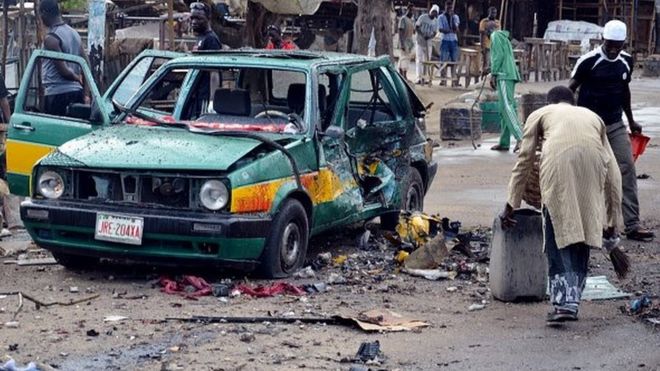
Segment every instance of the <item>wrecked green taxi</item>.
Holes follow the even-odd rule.
[[[75,103],[67,107],[67,116],[54,116],[40,109],[38,66],[47,58],[81,66],[87,82],[93,79],[83,60],[72,56],[43,51],[34,52],[16,100],[16,110],[11,119],[8,143],[8,176],[13,192],[30,196],[21,206],[21,218],[36,244],[51,251],[59,263],[71,268],[88,266],[103,258],[132,260],[158,264],[230,265],[258,269],[266,277],[284,277],[303,266],[310,235],[380,216],[383,223],[396,224],[399,209],[420,209],[437,167],[432,158],[432,147],[420,128],[426,110],[387,59],[343,54],[320,54],[298,51],[243,50],[184,56],[151,51],[137,57],[101,97],[95,86],[90,86],[91,104]]]

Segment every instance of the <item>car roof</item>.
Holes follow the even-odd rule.
[[[183,64],[197,64],[201,63],[218,64],[225,64],[229,63],[233,64],[254,66],[256,64],[263,67],[286,67],[306,69],[322,65],[351,65],[363,63],[379,62],[385,59],[384,57],[377,58],[354,54],[330,52],[316,52],[304,50],[274,50],[244,48],[240,49],[196,52],[189,55],[177,58],[170,63]]]

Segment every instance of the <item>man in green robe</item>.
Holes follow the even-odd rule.
[[[512,47],[509,38],[509,31],[494,31],[491,35],[491,86],[498,91],[498,106],[501,118],[501,133],[499,144],[492,147],[491,149],[501,151],[508,151],[510,146],[510,136],[513,135],[517,142],[516,149],[518,148],[522,137],[522,131],[516,108],[514,96],[515,90],[515,86],[521,79],[520,74],[516,65]]]

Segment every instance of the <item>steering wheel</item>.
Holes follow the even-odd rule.
[[[275,110],[265,110],[261,112],[257,114],[256,114],[254,118],[271,117],[278,117],[286,120],[290,119],[288,114],[281,111]]]

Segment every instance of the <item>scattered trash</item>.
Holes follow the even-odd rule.
[[[24,367],[18,367],[13,359],[9,358],[3,365],[0,365],[0,371],[40,371],[43,369],[39,368],[38,368],[36,364],[33,362],[28,363],[28,365]],[[52,368],[48,368],[48,370],[52,370]]]
[[[343,276],[337,273],[331,273],[328,278],[327,281],[328,284],[345,284],[347,283],[347,279]]]
[[[408,269],[434,269],[440,266],[449,253],[445,241],[443,234],[437,234],[437,235],[412,252],[405,261],[404,266]]]
[[[309,293],[322,293],[328,291],[328,286],[326,283],[322,282],[317,282],[319,283],[309,284],[304,286],[305,291]]]
[[[254,334],[250,332],[247,332],[240,335],[239,340],[246,343],[250,343],[257,339],[256,338]]]
[[[56,260],[53,258],[39,258],[37,259],[19,259],[16,264],[19,266],[27,266],[56,265],[58,264]]]
[[[471,311],[476,311],[484,309],[486,306],[483,304],[473,304],[468,307],[468,311],[473,312]]]
[[[185,318],[179,317],[169,317],[164,320],[169,321],[177,321],[189,323],[202,323],[206,324],[215,323],[273,323],[304,324],[315,324],[336,325],[356,327],[367,332],[387,332],[408,331],[429,326],[429,323],[418,320],[407,318],[401,315],[388,310],[373,310],[366,312],[360,313],[357,317],[336,315],[331,317],[298,317],[290,316],[268,317],[237,317],[215,316],[194,316]]]
[[[120,322],[125,320],[129,318],[128,317],[116,315],[108,315],[110,316],[106,316],[103,321],[106,322]]]
[[[637,175],[637,179],[644,180],[649,179],[652,177],[648,174],[644,173]]]
[[[293,274],[294,279],[295,278],[303,279],[312,278],[316,278],[316,274],[311,266],[308,266],[304,268],[299,270]]]
[[[79,292],[79,288],[75,286],[73,286],[69,288],[69,292],[72,293],[77,293]]]
[[[9,321],[4,324],[4,327],[9,328],[18,328],[19,326],[19,322],[17,321]]]
[[[644,295],[640,298],[634,299],[630,302],[630,311],[632,314],[636,314],[640,313],[643,309],[651,306],[652,302],[648,295]]]
[[[212,292],[213,296],[218,297],[228,297],[230,293],[230,289],[231,289],[230,285],[224,284],[213,284],[212,287]]]
[[[173,280],[167,277],[163,276],[159,279],[159,284],[162,286],[161,291],[168,294],[180,295],[188,299],[195,300],[201,296],[207,296],[212,294],[212,288],[210,284],[203,279],[204,278],[189,275],[185,275],[177,280]]]
[[[375,360],[381,353],[380,348],[380,344],[378,340],[372,342],[362,342],[355,357],[355,359],[362,362],[366,362]]]
[[[352,321],[361,329],[368,332],[390,332],[409,331],[415,329],[429,326],[429,323],[417,320],[407,318],[397,313],[387,310],[382,310],[378,309],[360,313],[356,318],[350,317],[339,317],[341,318]]]
[[[17,351],[19,346],[18,344],[10,344],[8,347],[8,351]]]
[[[99,332],[94,329],[91,329],[86,332],[87,336],[94,337],[95,337],[99,336]]]
[[[424,245],[432,238],[438,234],[441,224],[441,220],[436,217],[430,216],[420,212],[401,212],[399,222],[396,227],[396,231],[403,242],[409,243],[418,248]]]
[[[318,271],[332,263],[332,254],[329,252],[325,253],[318,254],[316,259],[312,262],[311,266],[313,270]]]
[[[455,292],[459,289],[455,286],[450,286],[452,287],[447,287],[446,290],[448,292]]]
[[[282,342],[282,345],[291,348],[302,348],[302,345],[299,344],[289,340],[286,340]]]
[[[347,255],[342,255],[335,257],[333,260],[333,264],[337,266],[342,265],[346,262],[348,258]]]
[[[305,293],[304,289],[286,282],[279,282],[273,284],[269,286],[265,286],[261,285],[255,287],[251,287],[246,285],[240,285],[236,288],[239,292],[250,296],[259,298],[276,296],[282,294],[300,295],[304,295]]]
[[[413,276],[422,277],[429,280],[449,279],[451,280],[455,279],[457,273],[452,271],[445,271],[438,269],[413,269],[403,268],[403,272]]]
[[[403,250],[399,250],[399,251],[395,257],[395,259],[399,264],[403,264],[410,254],[407,251]]]
[[[631,293],[626,293],[617,288],[610,283],[605,276],[595,276],[593,277],[587,277],[585,288],[582,294],[582,300],[586,300],[590,301],[597,300],[606,300],[611,299],[626,298],[631,296]]]

